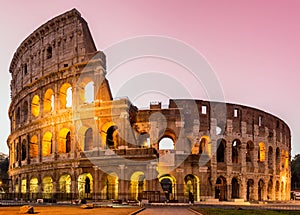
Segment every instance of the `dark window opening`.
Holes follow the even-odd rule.
[[[52,47],[49,46],[47,49],[47,56],[46,54],[47,58],[48,59],[52,58]]]
[[[71,136],[69,131],[66,136],[66,153],[69,153],[71,148]]]
[[[25,75],[29,74],[28,73],[27,66],[27,64],[24,64],[23,69],[24,76]]]
[[[217,157],[217,162],[223,162],[225,161],[224,157],[225,159],[225,148],[226,144],[225,140],[221,139],[223,140],[219,140],[218,142]]]
[[[21,152],[22,154],[21,159],[22,157],[22,161],[26,159],[27,155],[26,157],[27,152],[26,147],[26,141],[24,140],[22,144],[22,151]]]

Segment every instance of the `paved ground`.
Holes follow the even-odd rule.
[[[152,208],[148,208],[137,214],[140,215],[193,215],[197,214],[193,212],[186,207],[150,207]]]
[[[106,215],[127,215],[141,208],[101,208],[87,209],[83,209],[78,206],[34,206],[34,210],[35,214],[42,215],[93,215],[97,214]],[[19,215],[19,209],[20,207],[15,206],[13,207],[0,207],[0,215]]]

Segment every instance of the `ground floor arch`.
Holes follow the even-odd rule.
[[[234,177],[233,179],[232,177],[231,187],[232,185],[231,193],[231,197],[232,199],[239,198],[240,196],[240,185],[238,179]]]
[[[165,195],[165,197],[167,201],[171,200],[175,200],[176,196],[176,180],[174,176],[167,174],[169,175],[164,175],[160,177],[159,176],[159,181],[162,189]]]
[[[91,174],[89,173],[83,173],[85,174],[81,174],[78,178],[78,189],[79,197],[82,198],[90,198],[92,197],[93,189],[93,178]]]
[[[250,178],[247,182],[247,186],[246,197],[247,201],[255,200],[254,199],[254,181],[251,179]]]
[[[186,199],[189,199],[189,201],[200,201],[200,181],[198,177],[192,174],[189,174],[185,176],[184,181],[184,194]]]
[[[221,200],[219,201],[223,201],[227,200],[227,184],[226,180],[223,176],[219,176],[221,177],[217,178],[215,186],[215,198]]]
[[[140,171],[139,171],[132,173],[130,180],[130,198],[133,200],[141,200],[142,198],[142,194],[146,189],[146,181],[144,172]]]
[[[43,198],[47,199],[51,199],[52,198],[53,190],[53,181],[52,177],[48,176],[47,176],[42,179],[42,188]]]
[[[264,190],[265,184],[264,182],[261,178],[258,183],[258,201],[260,201],[264,200],[265,188]]]
[[[71,193],[71,176],[69,174],[66,174],[62,175],[59,179],[59,192],[62,193]]]
[[[117,174],[114,172],[110,172],[112,173],[104,174],[101,181],[101,199],[110,200],[117,200],[119,192],[118,193],[119,187],[119,182],[118,184],[119,179]]]

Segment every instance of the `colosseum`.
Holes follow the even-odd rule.
[[[268,113],[254,108],[236,104],[186,99],[170,99],[167,108],[163,108],[160,102],[150,103],[149,109],[140,109],[132,104],[128,98],[113,99],[106,73],[106,58],[103,52],[97,51],[87,23],[75,8],[50,20],[38,28],[21,43],[14,55],[9,70],[12,76],[11,87],[11,103],[9,109],[11,132],[7,141],[10,154],[9,174],[10,178],[10,192],[13,197],[31,200],[38,199],[62,201],[76,199],[89,199],[97,201],[137,201],[143,199],[152,202],[160,202],[217,201],[265,201],[290,200],[290,177],[291,136],[289,126],[282,120]]]

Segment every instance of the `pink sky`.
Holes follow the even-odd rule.
[[[10,98],[9,86],[10,76],[8,68],[14,52],[22,41],[34,30],[53,17],[73,8],[77,8],[88,23],[98,50],[102,50],[124,39],[144,35],[160,35],[175,38],[193,47],[206,58],[217,76],[223,88],[226,101],[252,106],[273,114],[284,120],[290,127],[292,131],[292,154],[300,153],[300,130],[300,119],[298,115],[300,104],[299,94],[300,90],[299,79],[300,63],[300,1],[255,0],[243,1],[222,0],[210,1],[189,0],[185,1],[173,0],[143,0],[81,1],[77,0],[51,1],[46,0],[42,1],[33,0],[21,1],[1,1],[0,25],[1,29],[0,53],[1,89],[2,101],[0,105],[1,124],[0,137],[0,151],[7,153],[6,140],[9,133],[9,124],[7,114]]]

